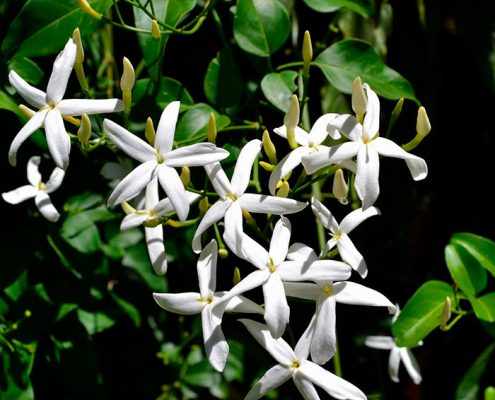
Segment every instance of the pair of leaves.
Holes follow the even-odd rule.
[[[373,15],[374,11],[373,3],[368,0],[304,0],[304,3],[309,7],[316,11],[324,13],[333,12],[338,10],[342,8],[346,8],[349,10],[354,11],[358,13],[364,17],[370,17]]]

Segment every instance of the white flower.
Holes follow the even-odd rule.
[[[146,187],[146,192],[144,200],[144,209],[139,209],[125,216],[121,224],[121,230],[126,230],[143,224],[145,225],[145,239],[150,260],[156,273],[162,275],[166,273],[167,269],[167,261],[165,249],[163,230],[163,226],[159,224],[155,226],[146,226],[146,222],[152,225],[157,222],[159,218],[175,211],[169,199],[166,198],[160,201],[158,191],[158,182],[156,176]],[[200,195],[187,191],[186,193],[189,204],[199,199]]]
[[[27,166],[27,177],[30,185],[22,186],[10,192],[2,193],[3,200],[11,204],[17,204],[31,198],[35,198],[35,203],[41,214],[48,220],[52,222],[56,222],[60,216],[58,212],[53,205],[48,194],[59,188],[63,180],[65,173],[63,169],[56,167],[53,171],[49,179],[46,184],[42,182],[38,168],[41,160],[39,156],[34,156],[29,159]]]
[[[329,230],[332,236],[327,242],[321,254],[325,254],[336,246],[343,261],[347,262],[355,270],[360,274],[362,278],[365,278],[368,272],[366,263],[363,257],[356,248],[348,236],[349,233],[362,222],[368,218],[375,215],[379,215],[380,211],[376,207],[371,207],[364,211],[362,208],[354,210],[345,217],[339,225],[329,210],[314,197],[311,201],[312,210],[317,218],[325,228]]]
[[[180,220],[184,222],[189,212],[189,205],[184,187],[177,172],[174,167],[191,166],[203,166],[226,158],[229,154],[226,150],[218,148],[212,143],[198,143],[173,150],[174,133],[179,111],[180,102],[174,101],[169,104],[162,113],[154,140],[154,148],[150,145],[127,130],[112,121],[105,119],[103,124],[105,132],[114,143],[124,152],[141,163],[118,184],[108,199],[108,205],[113,206],[136,197],[156,175],[171,202]]]
[[[286,295],[307,300],[315,300],[316,308],[313,335],[311,339],[310,351],[312,360],[318,364],[324,364],[335,355],[336,348],[336,336],[335,332],[336,316],[336,303],[342,303],[355,305],[382,306],[388,307],[389,312],[394,313],[397,309],[385,296],[374,290],[353,282],[336,282],[320,280],[315,283],[285,282],[284,287]],[[307,246],[297,243],[290,247],[288,259],[307,263],[316,262],[318,258],[315,252]]]
[[[239,320],[244,324],[253,337],[266,349],[279,364],[269,369],[264,375],[246,395],[245,400],[256,400],[264,396],[267,392],[280,386],[291,378],[305,400],[319,400],[320,398],[314,386],[316,384],[336,399],[366,399],[365,394],[355,386],[343,379],[333,374],[307,359],[312,335],[314,319],[300,338],[294,350],[281,338],[273,339],[267,326],[247,319]]]
[[[221,314],[220,305],[231,297],[260,286],[262,286],[265,306],[265,312],[264,317],[272,335],[277,338],[282,335],[289,320],[290,309],[287,303],[283,281],[295,281],[344,280],[350,277],[351,269],[347,264],[332,260],[312,260],[308,263],[304,261],[285,261],[287,255],[291,233],[291,225],[287,218],[281,217],[275,226],[268,251],[248,236],[244,234],[242,241],[243,257],[259,269],[245,277],[234,287],[230,291],[218,305]]]
[[[154,298],[161,307],[168,311],[185,315],[191,315],[201,313],[203,336],[206,354],[212,366],[219,371],[223,371],[229,350],[229,347],[221,329],[221,318],[216,317],[212,312],[212,308],[226,292],[216,292],[217,243],[213,239],[203,250],[200,255],[197,265],[197,269],[199,282],[199,293],[191,292],[174,294],[170,293],[153,293]],[[229,300],[226,309],[228,311],[263,314],[263,309],[252,301],[241,296],[235,296]]]
[[[76,56],[76,44],[70,38],[63,51],[59,54],[54,63],[52,72],[47,86],[46,93],[31,86],[14,71],[9,72],[9,81],[21,96],[31,105],[39,109],[18,133],[11,144],[9,152],[9,160],[12,165],[16,166],[16,156],[18,148],[33,132],[44,125],[49,151],[56,165],[64,170],[68,167],[71,142],[64,125],[62,116],[78,116],[84,113],[90,114],[116,112],[124,110],[122,100],[116,99],[97,100],[75,99],[63,100],[66,89]]]
[[[237,160],[231,181],[227,177],[219,162],[204,167],[211,182],[220,199],[209,208],[199,225],[193,238],[192,245],[193,250],[198,254],[201,250],[201,234],[212,225],[224,217],[225,229],[232,251],[238,255],[241,250],[238,242],[242,239],[243,231],[243,219],[242,214],[243,210],[254,213],[269,213],[278,215],[295,213],[306,207],[306,203],[300,202],[293,199],[283,198],[258,194],[245,193],[249,183],[252,166],[261,149],[262,141],[255,139],[247,143],[240,152]]]
[[[357,168],[355,186],[357,193],[363,204],[363,210],[374,204],[379,194],[379,155],[404,159],[415,181],[424,179],[427,175],[427,166],[424,160],[405,151],[389,139],[379,137],[380,104],[377,95],[366,83],[362,87],[366,89],[368,101],[366,114],[362,125],[354,116],[346,114],[329,121],[329,129],[336,129],[352,141],[330,147],[326,150],[311,154],[302,158],[302,162],[307,173],[310,174],[328,165],[350,159],[357,155]]]

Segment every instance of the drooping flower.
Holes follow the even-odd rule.
[[[108,199],[108,205],[113,206],[136,197],[155,176],[166,193],[180,220],[184,221],[187,217],[189,210],[189,203],[187,199],[186,192],[175,167],[192,166],[204,166],[225,158],[230,154],[225,150],[217,147],[210,143],[198,143],[173,150],[173,144],[176,124],[179,112],[180,101],[174,101],[169,104],[162,113],[154,140],[153,147],[146,142],[112,121],[105,119],[103,124],[105,132],[114,143],[124,152],[141,163],[118,184]]]
[[[201,252],[197,265],[197,270],[199,282],[199,292],[174,293],[154,293],[153,297],[160,306],[168,311],[185,315],[201,314],[203,335],[206,354],[212,366],[218,371],[223,371],[228,353],[229,347],[221,329],[222,320],[211,312],[214,306],[227,292],[216,292],[216,276],[218,247],[216,241],[212,240]],[[242,296],[234,296],[229,299],[226,307],[226,311],[263,314],[263,309],[252,301]]]
[[[198,254],[201,250],[201,234],[217,221],[224,218],[225,229],[231,237],[229,241],[232,250],[235,254],[240,255],[240,241],[243,235],[243,211],[255,213],[269,213],[278,215],[295,213],[305,208],[307,204],[293,199],[257,194],[245,193],[248,186],[253,163],[261,149],[261,140],[253,139],[244,146],[239,154],[230,182],[220,164],[216,163],[205,166],[207,174],[220,199],[209,208],[200,223],[193,238],[192,245],[193,250]]]
[[[123,110],[123,102],[118,99],[95,100],[91,99],[63,99],[76,57],[77,45],[70,38],[63,50],[55,60],[50,78],[47,86],[46,93],[33,87],[12,70],[9,74],[9,81],[21,96],[31,105],[39,109],[29,120],[13,140],[9,152],[9,162],[15,166],[17,151],[23,142],[35,131],[44,125],[48,149],[56,165],[64,170],[68,167],[71,142],[64,125],[63,116],[78,116],[84,113],[91,114],[117,112]]]
[[[251,389],[246,396],[244,400],[257,400],[264,396],[267,392],[280,386],[291,378],[305,400],[319,400],[320,398],[314,386],[318,386],[336,399],[366,399],[365,394],[356,386],[326,370],[312,361],[307,360],[311,341],[314,319],[313,319],[293,350],[283,338],[274,339],[266,325],[250,320],[242,319],[240,320],[259,344],[265,348],[278,363],[267,371],[263,376]]]
[[[60,215],[53,205],[49,196],[49,194],[59,188],[63,180],[65,173],[63,169],[56,167],[53,171],[49,179],[46,183],[42,182],[39,170],[39,166],[41,159],[39,156],[34,156],[29,159],[27,166],[27,177],[30,184],[18,188],[8,192],[2,193],[3,200],[11,204],[17,204],[31,198],[35,198],[35,204],[42,215],[51,222],[55,222],[59,219]]]
[[[380,103],[376,94],[366,83],[362,87],[366,90],[367,98],[367,105],[366,112],[362,125],[355,116],[344,114],[328,122],[328,129],[336,129],[351,141],[349,141],[303,157],[302,162],[307,173],[311,174],[320,169],[334,163],[339,163],[357,156],[357,167],[355,183],[355,188],[365,210],[374,204],[379,194],[379,155],[404,159],[415,181],[424,179],[427,175],[427,165],[423,159],[407,152],[390,140],[379,136]]]

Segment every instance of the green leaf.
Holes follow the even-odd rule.
[[[380,95],[388,99],[397,99],[401,97],[413,100],[417,102],[413,89],[409,82],[398,73],[392,69],[386,66],[382,60],[370,44],[361,40],[350,39],[337,42],[325,50],[315,60],[313,64],[319,67],[327,79],[339,90],[345,93],[351,93],[353,81],[359,75],[364,83],[368,83],[372,89]]]
[[[307,6],[311,8],[316,11],[324,13],[333,12],[341,8],[346,8],[350,10],[358,13],[364,17],[370,17],[374,14],[374,9],[373,5],[370,1],[366,0],[304,0]]]
[[[480,380],[482,375],[486,368],[492,354],[495,349],[495,344],[492,343],[480,354],[464,375],[456,390],[455,397],[456,400],[474,400],[478,399],[478,394],[480,387]]]
[[[279,49],[280,49],[288,37],[290,32],[290,24],[289,15],[286,9],[279,0],[238,0],[234,20],[234,37],[239,46],[246,52],[262,57],[268,57]]]
[[[445,251],[445,258],[447,266],[452,277],[461,290],[465,292],[469,296],[474,296],[485,288],[487,284],[487,276],[486,272],[476,259],[466,250],[462,247],[454,243],[446,246]]]
[[[227,382],[236,381],[243,382],[244,378],[244,347],[241,343],[237,341],[229,340],[229,353],[226,362],[225,368],[223,374]]]
[[[176,27],[185,16],[188,13],[196,6],[196,0],[183,0],[179,1],[169,0],[153,0],[141,3],[146,5],[146,10],[154,15],[156,20],[163,22],[171,26]],[[161,37],[157,40],[152,37],[150,33],[138,33],[137,36],[150,76],[156,82],[160,74],[163,55],[167,41],[169,37],[170,33],[162,33]],[[142,10],[137,7],[133,7],[134,12],[135,26],[140,29],[151,31],[152,19]]]
[[[139,310],[132,304],[126,300],[125,300],[112,291],[108,292],[112,298],[121,308],[132,321],[136,327],[139,327],[141,323],[141,318]]]
[[[453,288],[443,281],[428,281],[420,287],[408,301],[400,313],[392,328],[393,335],[396,337],[396,342],[398,346],[411,347],[415,346],[433,330],[440,325],[440,319],[443,310],[446,297],[454,298]]]
[[[39,66],[33,61],[26,57],[15,57],[9,64],[9,70],[14,70],[28,82],[35,85],[40,81],[43,76],[43,72]]]
[[[101,312],[88,312],[78,308],[77,312],[79,320],[85,327],[89,335],[101,332],[111,327],[115,324],[115,321],[105,314]]]
[[[170,77],[162,77],[160,81],[161,82],[160,87],[156,95],[156,99],[153,92],[154,88],[154,84],[149,78],[139,79],[136,84],[133,90],[133,100],[135,104],[147,97],[153,97],[157,105],[162,109],[168,104],[173,101],[177,100],[181,101],[181,105],[193,105],[193,100],[190,94],[182,83]]]
[[[175,135],[175,140],[178,141],[198,136],[202,134],[206,134],[210,117],[210,113],[214,113],[216,122],[217,130],[224,128],[230,124],[230,118],[219,113],[208,105],[203,103],[198,103],[188,109],[181,118],[178,123]]]
[[[0,109],[2,109],[13,112],[14,113],[23,121],[27,120],[19,109],[18,106],[11,98],[8,94],[0,90]]]
[[[73,213],[77,213],[83,211],[103,202],[103,197],[99,194],[94,193],[90,192],[85,192],[80,194],[73,196],[68,199],[64,205],[64,211]]]
[[[238,105],[242,95],[243,87],[242,83],[243,79],[231,50],[229,46],[220,51],[217,55],[210,63],[207,70],[203,86],[206,97],[212,103],[221,107],[226,107]]]
[[[80,27],[82,37],[92,34],[100,22],[82,11],[78,5],[77,0],[28,0],[9,28],[7,35],[2,44],[2,52],[10,58],[15,53],[16,57],[25,57],[44,56],[59,52],[70,38],[75,28]],[[95,0],[89,2],[94,9],[101,13],[105,12],[114,0]]]
[[[29,376],[33,365],[35,350],[35,346],[27,346],[20,343],[15,345],[15,351],[0,351],[1,354],[0,363],[3,369],[1,382],[3,383],[1,390],[1,400],[34,400],[34,393]]]
[[[495,243],[491,240],[481,236],[470,233],[461,232],[463,233],[456,233],[451,237],[451,242],[458,244],[463,247],[487,270],[495,277]]]
[[[188,368],[186,373],[183,379],[186,383],[195,386],[204,387],[217,386],[220,382],[221,377],[219,373],[214,371],[209,362],[208,359],[203,359],[202,361],[193,365]]]
[[[478,298],[468,298],[471,304],[478,319],[480,319],[489,322],[495,322],[495,292],[491,292],[482,296]]]
[[[263,93],[269,102],[285,113],[288,111],[292,95],[297,88],[297,86],[294,82],[298,75],[297,72],[288,70],[278,73],[270,73],[264,76],[261,82],[261,88]]]
[[[153,270],[147,251],[146,247],[143,243],[139,243],[127,249],[121,264],[132,269],[136,272],[153,292],[167,292],[167,282],[166,277],[156,275]]]

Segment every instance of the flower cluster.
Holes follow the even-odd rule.
[[[224,368],[230,348],[221,329],[224,312],[248,313],[261,316],[264,324],[251,319],[239,320],[277,362],[248,393],[245,399],[257,399],[291,378],[305,399],[319,399],[314,383],[335,398],[364,399],[366,395],[352,384],[324,369],[323,365],[336,354],[336,303],[385,307],[393,314],[398,308],[380,292],[349,280],[355,271],[361,280],[367,276],[368,268],[364,258],[350,238],[352,231],[369,218],[381,214],[374,204],[379,194],[380,156],[404,159],[415,181],[423,179],[428,175],[425,160],[407,152],[390,140],[379,136],[380,103],[377,94],[365,83],[353,93],[353,103],[362,105],[357,115],[326,114],[318,118],[308,133],[298,126],[299,118],[298,106],[291,106],[282,126],[274,129],[275,133],[288,140],[291,150],[272,169],[267,188],[270,194],[249,192],[252,169],[262,150],[263,142],[258,139],[249,140],[241,149],[230,180],[220,162],[229,156],[229,152],[213,143],[198,143],[175,148],[174,136],[181,106],[178,101],[171,102],[163,110],[155,134],[146,136],[147,142],[109,118],[103,121],[104,137],[137,162],[137,166],[120,181],[108,198],[108,207],[122,204],[127,215],[121,223],[121,230],[143,225],[149,257],[157,274],[164,274],[167,270],[163,223],[175,215],[181,223],[188,219],[191,204],[196,201],[205,202],[209,196],[217,199],[213,204],[203,207],[202,217],[192,240],[192,250],[199,255],[197,266],[199,290],[185,293],[153,293],[156,302],[166,310],[184,315],[201,314],[205,350],[212,367],[221,372]],[[46,93],[32,87],[13,71],[9,75],[11,84],[28,103],[38,109],[14,139],[9,152],[9,161],[15,166],[18,147],[37,129],[44,126],[49,150],[56,167],[47,183],[42,183],[38,167],[41,157],[31,157],[27,167],[29,184],[2,195],[5,201],[15,204],[33,196],[42,215],[52,222],[60,217],[47,195],[60,186],[69,162],[71,139],[64,126],[64,118],[89,114],[124,111],[124,103],[117,99],[99,100],[63,99],[76,55],[76,45],[71,38],[56,60]],[[331,211],[315,195],[309,201],[314,217],[330,234],[324,248],[316,250],[304,243],[290,241],[292,228],[289,216],[302,211],[309,204],[277,193],[277,188],[287,183],[291,174],[301,163],[304,169],[303,178],[334,168],[343,181],[342,168],[355,175],[354,187],[361,204],[338,223]],[[217,266],[219,247],[225,245],[238,258],[253,266],[253,271],[238,281],[230,290],[217,291]],[[289,298],[306,299],[315,303],[315,311],[306,330],[293,350],[282,337],[290,320]],[[392,338],[370,337],[365,343],[372,347],[392,349],[390,367],[396,381],[399,358],[403,359],[416,383],[421,378],[408,349],[396,348]],[[185,186],[177,169],[202,166],[216,195]],[[252,214],[267,214],[267,228],[272,228],[268,246],[261,245],[244,224],[257,225]],[[244,296],[257,287],[263,291],[263,307]],[[203,246],[204,233],[223,225],[223,233]],[[334,196],[341,201],[346,197],[345,190]],[[128,203],[137,198],[141,199],[132,206]],[[345,182],[340,182],[340,187],[347,187]]]

